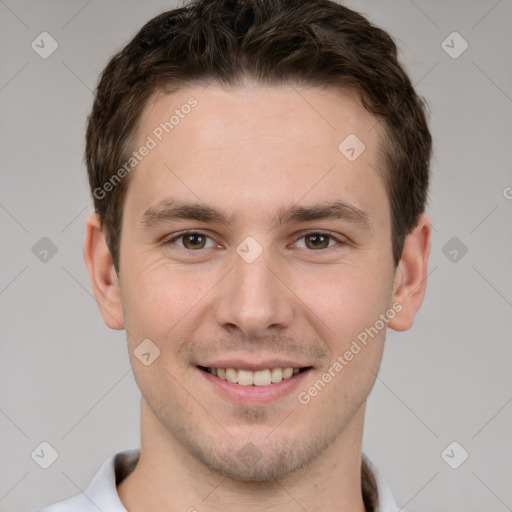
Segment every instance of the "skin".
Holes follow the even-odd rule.
[[[129,511],[239,510],[270,511],[322,510],[363,511],[360,476],[362,437],[366,399],[374,384],[383,352],[385,327],[305,405],[298,402],[298,392],[307,391],[350,347],[353,340],[395,304],[401,309],[386,325],[398,331],[409,329],[424,297],[430,242],[430,221],[423,215],[407,239],[398,268],[393,265],[389,203],[383,181],[379,143],[384,134],[375,118],[366,111],[353,93],[315,88],[264,87],[248,84],[228,90],[211,84],[207,87],[190,87],[172,94],[155,93],[148,103],[138,126],[136,147],[192,95],[199,103],[132,171],[123,212],[119,276],[115,272],[98,216],[88,217],[84,253],[96,297],[106,324],[113,329],[126,329],[133,373],[141,392],[141,457],[135,471],[118,486],[119,496]],[[311,368],[292,392],[264,405],[235,401],[221,394],[196,366],[202,362],[237,357],[256,363],[274,357],[297,361]],[[144,212],[169,198],[209,205],[232,217],[230,225],[186,219],[144,223]],[[276,225],[272,220],[278,207],[309,206],[340,200],[366,213],[365,225],[345,219],[320,219]],[[348,134],[356,134],[367,149],[352,163],[337,148]],[[147,367],[136,358],[133,351],[147,337],[159,348],[160,356]],[[235,250],[247,236],[253,237],[263,250],[260,257],[248,264]],[[260,457],[248,464],[236,455],[248,442]],[[196,230],[210,238],[203,239],[170,238],[184,230]],[[304,232],[331,232],[334,238],[307,237]]]

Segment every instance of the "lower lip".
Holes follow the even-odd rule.
[[[215,388],[218,392],[234,401],[240,403],[265,404],[279,399],[291,393],[302,381],[310,371],[310,369],[298,373],[287,379],[284,379],[280,382],[262,386],[249,385],[245,386],[223,380],[218,377],[213,375],[198,368],[197,371],[203,375]]]

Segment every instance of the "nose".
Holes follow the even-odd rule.
[[[215,315],[218,325],[236,334],[241,334],[249,339],[266,337],[284,330],[292,325],[294,310],[292,292],[286,283],[286,276],[272,256],[269,250],[265,250],[256,260],[249,263],[236,253],[233,254],[233,268],[222,282],[217,292],[217,304]]]

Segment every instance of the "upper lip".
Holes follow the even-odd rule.
[[[299,368],[310,367],[310,365],[295,361],[276,358],[277,359],[272,359],[253,361],[248,361],[244,359],[226,359],[203,362],[197,366],[209,368],[231,368],[251,371],[255,371],[276,368]]]

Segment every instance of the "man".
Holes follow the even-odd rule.
[[[387,329],[408,330],[424,297],[430,242],[430,223],[424,212],[428,186],[431,140],[422,104],[396,57],[396,47],[389,36],[356,13],[329,0],[200,0],[160,15],[147,23],[129,44],[110,61],[102,75],[87,128],[86,160],[96,212],[87,219],[84,253],[96,298],[107,327],[126,330],[132,369],[141,393],[141,449],[120,453],[107,460],[83,494],[42,510],[49,511],[274,511],[392,511],[399,510],[382,476],[361,452],[365,407],[379,368]]]

